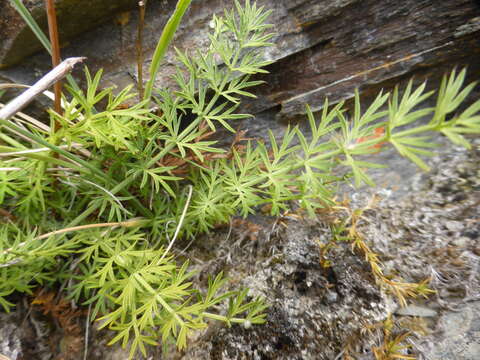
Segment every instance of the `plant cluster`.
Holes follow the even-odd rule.
[[[326,243],[319,242],[321,263],[324,268],[330,267],[331,263],[328,257],[329,250],[339,242],[347,242],[351,243],[351,248],[364,258],[366,262],[370,266],[371,272],[377,284],[388,293],[392,294],[397,300],[401,307],[407,306],[407,299],[421,296],[425,298],[436,292],[428,287],[429,279],[425,279],[418,283],[412,282],[405,282],[399,277],[384,273],[383,266],[380,255],[372,250],[365,240],[364,237],[357,229],[359,223],[363,218],[364,212],[375,207],[378,198],[375,195],[364,208],[356,209],[351,209],[347,200],[342,204],[338,204],[328,210],[336,215],[332,222],[331,220],[330,226],[332,234],[332,238]]]
[[[311,135],[307,136],[297,127],[288,127],[280,141],[270,132],[268,146],[264,141],[243,139],[243,133],[235,131],[232,122],[250,116],[235,112],[243,96],[254,96],[249,89],[261,83],[250,76],[267,71],[259,50],[269,45],[272,35],[266,22],[269,12],[247,1],[243,7],[236,2],[235,11],[226,11],[223,17],[214,16],[209,51],[190,54],[177,50],[178,70],[173,76],[178,89],[156,88],[148,82],[144,100],[128,106],[136,95],[131,86],[116,93],[110,88],[100,89],[101,71],[92,76],[86,69],[86,91],[69,86],[63,101],[63,113],[50,111],[51,127],[24,118],[0,119],[0,208],[4,217],[0,233],[0,304],[8,311],[13,305],[7,297],[15,291],[30,293],[36,285],[60,283],[68,298],[92,308],[90,317],[101,321],[101,327],[117,331],[111,343],[120,342],[131,349],[131,358],[139,350],[146,355],[146,345],[174,341],[179,348],[185,348],[189,332],[206,327],[209,319],[247,325],[264,323],[266,305],[262,299],[250,299],[245,289],[225,291],[226,281],[221,274],[211,277],[205,295],[193,288],[187,262],[181,264],[172,253],[173,242],[180,236],[192,238],[237,215],[246,216],[266,206],[274,217],[296,205],[313,217],[319,209],[332,205],[337,186],[352,177],[356,185],[374,184],[365,169],[383,166],[363,160],[362,156],[381,151],[389,144],[423,169],[428,168],[419,155],[432,155],[432,132],[441,132],[455,143],[470,147],[465,134],[480,133],[480,100],[461,112],[459,107],[472,90],[473,83],[462,89],[466,71],[454,72],[442,82],[435,107],[423,107],[422,103],[435,93],[425,91],[425,83],[414,89],[411,81],[400,97],[398,88],[392,93],[380,93],[370,106],[362,111],[359,95],[355,95],[355,106],[350,116],[343,102],[331,107],[326,99],[318,121],[307,106]],[[221,148],[213,136],[221,128],[237,135],[230,149]],[[344,176],[333,175],[338,166],[346,170]]]
[[[396,359],[413,360],[417,359],[412,354],[413,342],[416,337],[427,335],[427,327],[424,321],[420,318],[410,318],[398,319],[391,315],[383,321],[372,324],[365,324],[360,331],[360,336],[367,335],[369,339],[375,339],[376,346],[372,346],[372,353],[376,360],[394,360]],[[348,360],[355,358],[350,355],[355,353],[349,346],[345,350],[345,354],[344,358]]]

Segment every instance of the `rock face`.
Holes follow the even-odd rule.
[[[432,79],[439,78],[446,69],[468,65],[473,79],[480,75],[480,66],[477,60],[480,49],[480,2],[476,0],[453,0],[447,1],[425,0],[384,1],[368,0],[257,0],[258,4],[272,9],[271,22],[277,35],[272,41],[276,44],[265,53],[265,58],[275,62],[268,67],[271,74],[259,77],[268,83],[257,90],[258,99],[246,103],[243,110],[256,113],[275,107],[279,118],[291,118],[304,112],[304,104],[308,103],[315,109],[320,109],[327,95],[332,102],[350,98],[356,88],[368,93],[414,75],[420,78],[427,76]],[[90,68],[105,68],[106,84],[126,85],[136,78],[135,45],[137,22],[137,11],[131,11],[115,21],[105,20],[116,10],[127,8],[136,2],[127,0],[111,2],[91,0],[79,2],[64,0],[56,3],[70,9],[59,11],[62,38],[66,41],[74,33],[101,23],[96,29],[78,36],[62,49],[63,56],[87,56]],[[232,6],[232,1],[209,0],[200,2],[193,2],[174,41],[176,47],[193,51],[207,46],[208,25],[212,15]],[[8,11],[2,11],[0,18],[0,55],[1,63],[12,63],[36,49],[26,45],[27,31],[8,5]],[[148,3],[145,30],[146,71],[152,53],[161,31],[175,5],[175,1],[152,1]],[[49,57],[40,55],[26,59],[22,65],[0,72],[4,77],[21,82],[31,82],[38,73],[46,72],[50,66]],[[175,69],[173,52],[169,51],[158,82],[162,85],[168,84],[168,77]],[[27,3],[37,14],[42,12],[39,0]],[[71,16],[72,8],[77,15]]]
[[[246,329],[239,326],[217,330],[193,343],[186,354],[174,356],[183,360],[204,359],[232,360],[236,359],[331,360],[341,353],[345,344],[356,337],[362,328],[385,319],[391,310],[385,297],[378,289],[368,266],[363,259],[352,253],[347,243],[341,244],[329,253],[332,266],[326,269],[321,265],[318,241],[327,241],[331,238],[330,228],[321,222],[287,221],[285,225],[266,225],[254,242],[243,233],[250,227],[238,226],[234,239],[225,241],[225,234],[210,239],[211,244],[198,243],[214,252],[211,265],[202,269],[210,271],[212,266],[228,268],[231,279],[243,279],[239,284],[249,287],[251,294],[265,296],[270,306],[267,312],[267,324]],[[221,264],[224,253],[229,254],[229,262]]]
[[[437,293],[425,303],[423,307],[431,310],[426,313],[416,312],[416,316],[429,317],[435,312],[440,313],[433,322],[429,321],[430,330],[428,336],[412,340],[414,354],[419,358],[471,360],[478,359],[480,351],[480,290],[480,274],[479,270],[480,256],[480,153],[479,148],[480,142],[477,138],[470,151],[454,146],[442,148],[442,156],[431,159],[432,172],[425,174],[416,174],[411,179],[410,189],[399,199],[386,199],[366,215],[365,221],[359,229],[371,242],[374,249],[385,256],[384,266],[386,271],[397,271],[406,279],[417,280],[431,278],[430,285]]]
[[[93,0],[84,1],[82,0],[61,0],[55,2],[60,31],[61,41],[66,41],[76,35],[97,25],[105,19],[111,17],[115,12],[124,11],[130,9],[136,5],[138,1],[132,0],[117,0],[113,1]],[[9,0],[2,0],[0,3],[0,69],[6,67],[19,63],[26,57],[42,49],[42,45],[38,41],[35,36],[14,8],[12,4]],[[29,0],[23,2],[34,18],[47,33],[47,22],[44,4],[44,0]]]
[[[1,323],[0,324],[0,359],[2,359],[1,355],[6,356],[11,359],[16,359],[23,355],[22,351],[21,340],[21,336],[19,328],[15,325],[16,319],[11,316],[4,314],[0,314]]]
[[[271,75],[265,77],[267,83],[261,91],[274,105],[281,104],[281,117],[302,113],[306,102],[316,109],[320,108],[327,95],[332,102],[351,97],[353,89],[358,87],[362,92],[388,86],[402,77],[410,77],[415,74],[428,74],[430,78],[442,75],[442,66],[452,67],[458,64],[474,64],[480,48],[480,3],[473,1],[456,0],[447,2],[410,0],[364,1],[285,1],[289,16],[293,15],[299,24],[302,34],[312,40],[303,50],[278,61],[270,67]]]

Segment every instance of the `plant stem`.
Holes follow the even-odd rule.
[[[321,154],[312,158],[313,161],[315,161],[333,158],[333,157],[344,153],[343,149],[337,149],[324,154]],[[300,162],[298,164],[294,166],[292,170],[295,170],[304,166],[304,163]]]
[[[60,64],[60,51],[58,30],[56,13],[55,9],[54,0],[45,0],[45,4],[47,12],[49,34],[52,51],[51,58],[52,56],[52,65],[54,68]],[[54,94],[55,92],[54,106],[55,112],[61,115],[61,90],[62,86],[60,81],[56,81],[54,85]],[[55,125],[53,131],[57,131],[60,127],[60,123],[57,121],[55,121]]]
[[[143,99],[144,94],[143,81],[143,65],[144,61],[143,50],[143,35],[144,27],[145,11],[147,3],[147,0],[143,0],[138,2],[139,8],[139,18],[136,49],[137,47],[137,81],[139,101]]]
[[[401,131],[392,135],[393,138],[399,138],[419,133],[424,132],[430,131],[434,131],[437,127],[435,125],[431,125],[427,124],[429,125],[424,125],[416,128],[406,129],[408,130]]]
[[[230,318],[230,319],[225,316],[220,315],[212,313],[207,312],[203,312],[202,315],[209,318],[217,320],[226,322],[227,321],[235,323],[244,323],[246,320],[242,318]]]
[[[187,210],[191,200],[191,198],[193,191],[193,186],[189,184],[189,191],[187,199],[175,232],[173,237],[164,253],[163,254],[161,258],[161,261],[171,249],[178,235],[186,215]]]
[[[90,207],[89,207],[78,216],[72,221],[66,225],[68,226],[66,227],[73,227],[80,223],[94,212],[97,208],[98,207],[92,206]]]

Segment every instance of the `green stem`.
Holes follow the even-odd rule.
[[[171,314],[172,314],[180,325],[181,326],[185,326],[185,323],[181,318],[169,305],[162,297],[157,294],[155,296],[158,302]]]
[[[202,315],[209,318],[225,322],[241,323],[240,324],[245,322],[246,320],[247,319],[239,318],[230,318],[230,319],[225,316],[220,315],[207,312],[203,312]]]
[[[78,216],[72,221],[68,224],[67,223],[66,227],[71,227],[75,226],[79,224],[90,215],[99,207],[97,206],[92,206],[88,208],[82,213],[82,214]]]
[[[147,168],[149,168],[165,156],[168,152],[172,150],[174,146],[174,144],[172,143],[163,148],[161,152],[151,159],[147,164]],[[116,185],[111,191],[112,194],[115,194],[128,186],[135,180],[136,176],[134,175],[130,175],[130,176],[126,178],[121,182]]]
[[[424,125],[417,128],[408,129],[394,134],[392,134],[393,139],[394,138],[399,138],[408,136],[423,132],[433,131],[437,129],[437,125]]]
[[[312,160],[316,161],[321,160],[333,158],[333,157],[344,153],[343,149],[338,149],[336,150],[330,151],[330,152],[313,157]],[[297,169],[305,165],[303,163],[299,163],[293,168],[296,169]]]
[[[158,302],[173,316],[174,316],[177,321],[180,325],[181,326],[185,326],[185,322],[183,320],[173,308],[152,288],[148,282],[144,280],[142,276],[135,274],[134,276],[139,283],[143,285],[146,290],[152,295],[153,295]]]
[[[369,140],[360,143],[358,144],[362,146],[362,148],[369,148],[369,147],[389,141],[389,136],[385,135],[384,136]],[[355,150],[354,148],[351,150]]]

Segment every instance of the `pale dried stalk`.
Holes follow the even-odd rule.
[[[40,148],[23,150],[19,151],[11,152],[0,152],[0,158],[20,155],[36,153],[41,152],[46,152],[51,151],[51,149],[44,147],[45,148]],[[72,145],[60,145],[59,148],[64,149],[68,149],[72,148],[79,149],[83,146],[82,144],[74,143],[70,144]],[[18,158],[15,159],[18,160]]]
[[[69,58],[65,60],[43,77],[26,91],[17,97],[0,110],[0,119],[8,119],[14,115],[31,102],[34,98],[71,72],[74,66],[85,59],[84,57],[76,57],[72,58]]]
[[[161,260],[165,257],[172,247],[178,235],[186,215],[186,213],[190,203],[193,191],[193,189],[192,185],[188,185],[189,189],[188,197],[181,215],[180,219],[173,237],[169,244],[167,248],[160,259]]]
[[[36,237],[36,240],[41,240],[49,238],[50,236],[57,235],[69,232],[87,229],[106,227],[114,228],[115,227],[132,227],[139,226],[146,221],[142,218],[134,218],[126,221],[118,222],[105,223],[89,224],[83,225],[66,228],[54,231]]]

